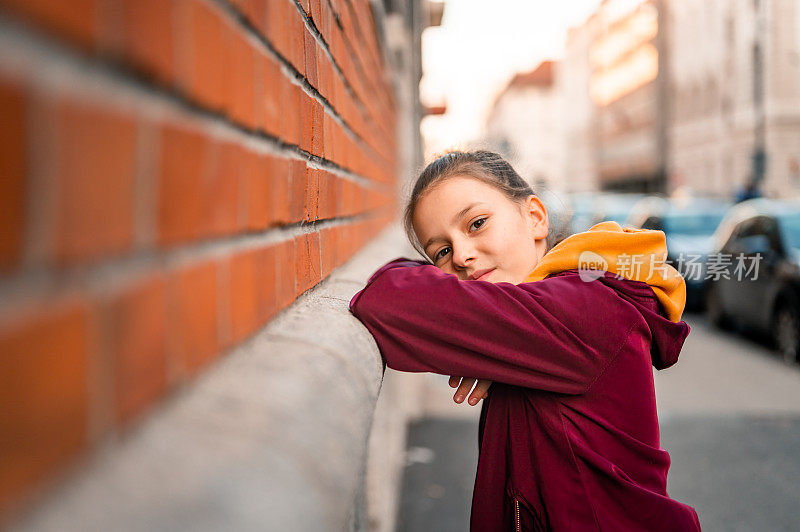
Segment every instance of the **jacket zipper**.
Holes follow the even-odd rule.
[[[519,501],[518,501],[515,496],[514,500],[515,508],[515,514],[516,530],[517,532],[521,532],[520,522],[520,518]]]

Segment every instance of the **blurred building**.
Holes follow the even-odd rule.
[[[800,3],[796,0],[604,0],[586,21],[568,31],[564,56],[557,62],[546,62],[532,72],[517,75],[497,98],[487,125],[487,143],[510,156],[533,181],[544,182],[553,190],[572,192],[598,190],[670,193],[683,186],[700,193],[731,197],[748,183],[755,183],[764,196],[782,197],[800,194]]]
[[[589,92],[595,107],[595,141],[599,189],[624,191],[659,192],[666,190],[666,137],[665,72],[662,68],[662,37],[658,1],[604,0],[589,23],[592,38],[589,47]]]
[[[597,17],[592,16],[584,24],[568,29],[564,58],[559,62],[555,83],[561,96],[560,125],[563,137],[562,166],[566,190],[570,192],[583,192],[598,189],[597,174],[595,120],[595,108],[590,95],[589,86],[591,71],[589,61],[589,49],[597,31]]]
[[[666,189],[666,114],[664,82],[659,65],[662,60],[657,2],[637,0],[605,0],[584,23],[569,30],[564,57],[558,62],[545,61],[535,71],[516,76],[498,97],[487,124],[487,138],[490,145],[510,156],[524,172],[558,192],[577,192],[601,189],[608,190],[654,192]]]
[[[560,191],[564,184],[562,172],[562,151],[563,147],[559,104],[560,96],[554,81],[557,65],[551,61],[543,61],[533,71],[517,74],[497,97],[488,116],[487,125],[487,142],[490,148],[504,155],[524,178],[534,186]]]
[[[702,192],[729,195],[750,180],[759,184],[763,194],[777,197],[795,194],[800,190],[800,3],[794,0],[765,0],[718,2],[699,0],[669,2],[670,91],[669,172],[675,180]]]

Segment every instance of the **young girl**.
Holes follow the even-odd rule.
[[[350,301],[350,309],[374,337],[388,366],[396,370],[468,377],[468,382],[491,383],[482,407],[479,429],[479,458],[472,503],[471,526],[472,531],[526,530],[683,531],[701,530],[695,509],[668,497],[665,484],[671,457],[660,447],[652,368],[663,369],[675,364],[690,327],[680,320],[685,301],[685,280],[665,262],[666,252],[664,232],[623,228],[614,222],[604,222],[553,245],[547,209],[523,179],[496,153],[477,151],[449,153],[431,163],[418,178],[405,213],[405,228],[413,245],[431,262],[397,258],[382,266]],[[483,389],[473,392],[473,400],[484,395]]]

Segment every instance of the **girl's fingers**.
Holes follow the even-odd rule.
[[[461,377],[455,376],[451,376],[449,379],[449,386],[453,388],[457,388],[458,387],[461,380]]]
[[[472,378],[464,378],[461,383],[454,395],[454,401],[459,404],[462,403],[469,393],[476,381],[476,379]]]
[[[477,381],[477,383],[468,401],[469,404],[473,406],[477,404],[479,400],[484,398],[488,396],[488,390],[492,383],[492,381],[482,379]]]

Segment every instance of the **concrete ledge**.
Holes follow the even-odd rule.
[[[55,488],[12,529],[21,531],[148,530],[255,530],[296,531],[388,529],[392,526],[402,449],[404,445],[406,407],[396,409],[388,402],[369,447],[394,450],[373,463],[369,489],[381,493],[380,507],[367,512],[367,467],[368,445],[382,379],[382,363],[373,337],[348,311],[349,300],[378,266],[396,256],[414,256],[397,225],[388,229],[330,277],[303,296],[255,336],[219,360],[194,382],[173,396],[119,442],[112,442],[87,460],[84,466]]]

